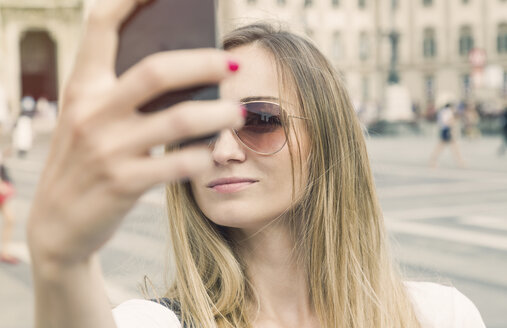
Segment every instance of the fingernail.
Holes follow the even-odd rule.
[[[229,71],[234,72],[235,72],[239,69],[239,65],[236,61],[230,60],[229,59],[228,64]]]
[[[241,110],[241,111],[243,118],[246,118],[247,116],[247,110],[245,106],[243,105],[240,106]]]

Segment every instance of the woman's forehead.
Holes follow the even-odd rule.
[[[295,110],[294,106],[296,102],[296,98],[286,85],[283,89],[279,79],[276,62],[273,54],[264,48],[257,44],[253,43],[228,50],[232,55],[240,61],[240,69],[232,76],[221,83],[220,91],[222,98],[245,102],[250,101],[267,101],[279,103],[287,109],[291,111]]]

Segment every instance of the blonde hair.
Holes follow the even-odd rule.
[[[299,263],[304,266],[312,304],[322,327],[371,328],[420,327],[403,283],[390,257],[382,214],[378,203],[363,134],[350,100],[337,71],[313,44],[302,37],[266,24],[259,23],[236,29],[225,37],[224,46],[226,50],[242,46],[255,44],[272,54],[276,62],[281,91],[280,96],[291,88],[301,115],[308,119],[303,122],[310,149],[307,166],[308,182],[302,194],[297,197],[293,194],[293,206],[286,211],[298,241],[295,249]],[[182,321],[189,327],[252,327],[251,305],[256,303],[254,290],[247,277],[244,264],[226,230],[206,218],[197,205],[188,182],[167,185],[167,198],[170,229],[176,269],[176,278],[165,296],[177,300],[181,306]],[[293,181],[295,167],[302,168],[300,155],[298,165],[292,165]]]

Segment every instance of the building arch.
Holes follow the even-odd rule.
[[[20,92],[21,98],[25,96],[31,96],[35,99],[43,97],[51,101],[56,101],[58,96],[57,43],[49,31],[45,29],[36,29],[33,28],[24,30],[20,35],[19,42],[19,50],[20,58],[19,62],[20,68],[20,84],[21,88]]]

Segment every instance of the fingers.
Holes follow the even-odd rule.
[[[74,77],[81,79],[87,79],[91,77],[95,77],[106,72],[114,75],[114,65],[116,56],[118,41],[118,29],[121,24],[138,5],[147,1],[137,0],[95,0],[89,13],[75,64]]]
[[[212,167],[213,163],[210,151],[207,147],[199,146],[193,146],[174,152],[170,153],[162,157],[150,158],[151,157],[140,158],[124,165],[117,170],[116,174],[122,190],[117,190],[117,192],[129,194],[135,194],[140,193],[160,183],[168,183],[192,177]]]
[[[193,50],[183,50],[157,53],[146,58],[123,74],[119,79],[118,84],[109,100],[112,106],[121,110],[129,109],[133,110],[161,93],[168,91],[182,89],[193,86],[216,84],[237,70],[237,66],[231,65],[236,60],[231,60],[231,56],[223,51],[212,49],[195,49]]]
[[[134,126],[130,126],[122,138],[122,143],[132,151],[137,153],[141,153],[154,146],[164,144],[170,144],[182,141],[189,138],[206,135],[229,128],[239,128],[244,124],[244,120],[240,104],[230,101],[219,100],[221,101],[211,101],[201,102],[191,101],[178,104],[169,109],[148,115],[140,116],[138,120],[133,121]]]

